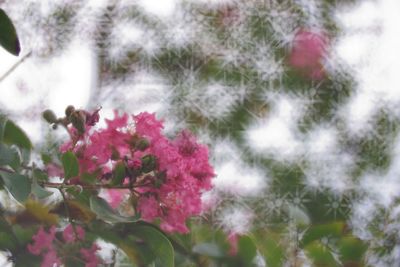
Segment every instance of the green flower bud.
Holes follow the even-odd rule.
[[[142,163],[141,168],[141,170],[142,172],[147,173],[152,171],[155,170],[156,166],[156,157],[152,155],[147,155],[141,158]]]
[[[49,110],[45,110],[42,114],[42,117],[49,123],[51,123],[49,124],[55,123],[57,122],[57,118],[53,111],[48,109]]]
[[[138,140],[135,145],[135,148],[141,151],[142,151],[146,150],[149,146],[150,144],[148,140],[144,138],[142,138]]]

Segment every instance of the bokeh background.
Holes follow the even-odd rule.
[[[361,251],[362,259],[367,266],[398,266],[400,262],[399,218],[400,214],[400,141],[399,137],[400,101],[399,73],[400,69],[400,6],[399,0],[191,0],[142,0],[132,1],[114,0],[60,1],[9,0],[0,3],[15,25],[23,48],[18,58],[0,49],[0,112],[8,115],[24,128],[39,152],[49,151],[51,141],[65,139],[65,132],[52,130],[41,118],[41,111],[50,108],[61,117],[67,104],[86,109],[101,107],[101,117],[110,118],[115,108],[134,114],[143,111],[154,112],[165,121],[165,131],[172,135],[184,128],[190,128],[210,149],[210,154],[217,173],[214,190],[204,195],[207,223],[228,233],[244,234],[250,232],[264,234],[283,247],[277,264],[260,257],[258,266],[313,266],[309,252],[301,243],[302,233],[311,227],[337,223],[345,225],[346,233],[356,240],[352,249]],[[343,255],[337,239],[324,235],[318,243],[339,266]],[[294,263],[290,255],[294,250],[301,260]]]

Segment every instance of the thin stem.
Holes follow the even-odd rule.
[[[68,218],[68,220],[72,227],[75,237],[76,240],[80,239],[79,238],[76,230],[75,225],[73,221],[71,216],[70,215],[69,209],[66,196],[64,192],[62,186],[59,190],[62,196],[65,209],[66,214]]]
[[[122,185],[118,186],[105,184],[97,184],[77,185],[69,185],[64,183],[44,182],[39,182],[40,185],[46,187],[61,189],[62,188],[75,187],[79,186],[85,189],[129,189],[134,190],[135,193],[139,193],[133,188],[136,188],[146,186],[152,184],[150,183],[146,184],[130,185]],[[8,168],[0,167],[0,171],[3,171],[9,173],[14,173],[16,172]],[[27,166],[26,167],[26,168],[32,170],[32,168]]]
[[[39,182],[40,185],[46,187],[56,188],[65,187],[63,188],[72,187],[81,187],[85,189],[130,189],[140,187],[145,185],[125,185],[117,186],[105,184],[96,184],[70,185],[62,183],[46,182]]]
[[[31,56],[32,52],[31,50],[30,52],[29,52],[22,57],[21,58],[21,59],[14,64],[11,68],[0,77],[0,82],[1,82],[17,68],[24,60],[30,56]]]
[[[0,167],[0,171],[3,171],[9,173],[16,173],[14,171],[3,167]]]

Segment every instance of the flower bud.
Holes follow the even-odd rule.
[[[66,117],[70,117],[75,110],[74,106],[70,105],[68,106],[67,107],[65,111]]]
[[[147,155],[141,158],[142,163],[141,166],[142,166],[141,171],[145,173],[151,172],[151,171],[155,170],[156,166],[156,157],[152,155]]]
[[[113,146],[114,147],[111,147],[112,154],[111,155],[111,159],[114,160],[119,160],[120,158],[120,154],[117,149]]]
[[[80,134],[83,134],[85,131],[85,115],[80,112],[73,112],[70,116],[71,122],[73,126],[77,129]]]
[[[144,138],[139,139],[136,143],[135,146],[135,148],[138,150],[143,151],[147,149],[148,148],[150,144],[148,140]]]
[[[51,123],[49,124],[55,123],[57,122],[57,118],[53,111],[48,109],[49,110],[45,110],[42,114],[42,117],[49,123]]]

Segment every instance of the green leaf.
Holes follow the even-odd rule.
[[[104,227],[104,223],[99,223],[101,222],[97,221],[93,223],[93,227],[90,231],[95,234],[102,239],[115,245],[125,253],[128,259],[127,266],[148,266],[152,259],[147,260],[143,259],[146,257],[146,251],[142,249],[144,244],[145,243],[141,242],[141,246],[137,244],[134,236],[125,232],[121,238],[121,233],[115,232],[115,225],[111,226]]]
[[[2,232],[1,230],[0,235],[0,250],[14,250],[17,248],[17,244],[13,236],[10,232]]]
[[[118,213],[111,208],[105,200],[99,197],[95,196],[91,196],[90,199],[90,207],[92,211],[96,214],[98,218],[104,221],[111,223],[122,223],[137,222],[140,218],[140,216],[128,217],[123,216]]]
[[[4,10],[0,9],[0,45],[13,55],[18,56],[20,52],[20,45],[16,32],[16,30],[13,24],[10,19],[4,11]]]
[[[47,197],[48,197],[54,193],[46,190],[37,183],[37,179],[35,175],[33,175],[32,186],[32,193],[39,199],[43,199]]]
[[[25,149],[29,151],[32,149],[32,144],[30,140],[24,131],[18,126],[13,122],[11,120],[7,120],[6,125],[5,123],[4,134],[3,139],[4,143],[10,144],[14,144],[23,149]]]
[[[339,241],[339,254],[341,259],[344,263],[349,262],[358,262],[362,261],[364,254],[369,246],[365,243],[364,243],[359,239],[352,236],[346,236]]]
[[[1,115],[0,116],[0,144],[3,140],[4,133],[6,122],[7,122],[7,118],[5,116]]]
[[[41,266],[42,258],[41,256],[37,256],[30,253],[28,250],[24,249],[20,249],[14,254],[13,255],[15,259],[13,267],[24,267],[28,266],[33,267],[39,267]]]
[[[46,171],[36,168],[34,168],[32,174],[33,172],[33,175],[36,179],[38,181],[43,181],[43,182],[48,180],[48,176]]]
[[[222,258],[224,255],[223,251],[221,250],[217,244],[213,243],[199,243],[201,244],[196,244],[192,249],[193,252],[202,255],[217,258]]]
[[[25,202],[31,192],[31,184],[29,179],[27,176],[15,173],[13,173],[1,172],[1,176],[5,186],[7,189],[15,199],[21,203]]]
[[[124,179],[126,176],[125,165],[122,163],[124,162],[119,162],[114,169],[113,174],[113,179],[111,183],[113,185],[120,185],[123,183]]]
[[[27,244],[31,242],[32,242],[32,237],[35,233],[36,235],[37,229],[34,227],[25,227],[16,224],[12,226],[12,229],[20,244],[25,246]]]
[[[329,249],[329,248],[318,241],[313,241],[313,242],[307,245],[304,250],[305,250],[307,256],[313,261],[314,265],[315,266],[334,267],[339,266]]]
[[[14,147],[9,147],[5,145],[0,143],[0,167],[1,165],[3,166],[8,165],[14,168],[14,169],[18,167],[20,164],[20,157],[18,152],[16,148]]]
[[[256,256],[257,252],[257,248],[252,239],[248,236],[242,236],[239,238],[238,245],[238,254],[242,260],[245,266],[251,266],[253,265],[253,261]]]
[[[79,165],[78,160],[73,152],[69,151],[65,153],[64,153],[61,158],[62,164],[63,164],[64,172],[65,179],[70,179],[70,178],[78,176],[79,172]]]
[[[305,246],[311,242],[315,240],[318,240],[325,236],[334,237],[340,237],[342,236],[345,229],[345,224],[342,222],[334,222],[330,223],[311,226],[304,235],[301,241],[301,246]]]
[[[282,236],[280,231],[259,230],[255,232],[253,236],[256,242],[258,248],[260,252],[264,257],[267,266],[274,267],[278,267],[283,266],[285,261],[286,261],[285,256],[286,256],[285,251],[286,251],[281,240]]]
[[[155,258],[154,261],[156,266],[170,267],[174,267],[174,251],[172,245],[166,236],[161,232],[155,228],[150,226],[143,225],[139,225],[134,227],[134,235],[146,242]]]

